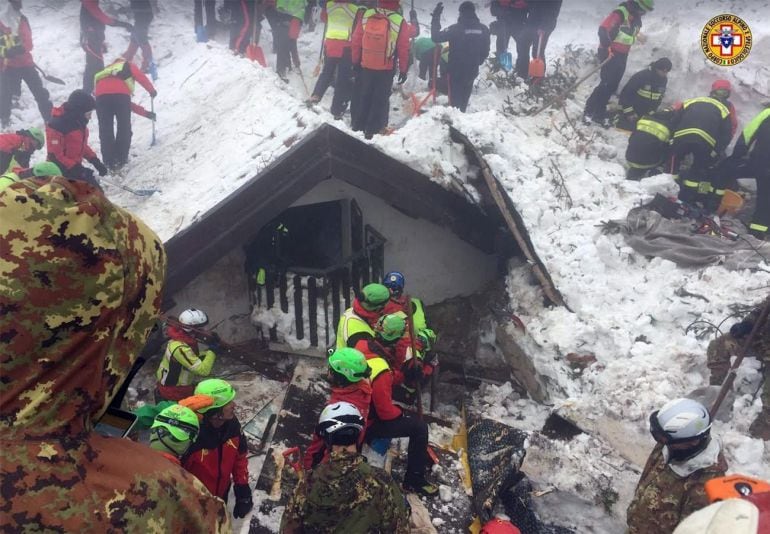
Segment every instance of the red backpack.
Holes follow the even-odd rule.
[[[391,67],[388,66],[390,47],[390,20],[386,14],[378,11],[367,19],[363,27],[362,50],[361,65],[365,68],[373,70],[386,70]]]

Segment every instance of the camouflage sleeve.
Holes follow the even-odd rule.
[[[408,534],[410,531],[409,515],[406,500],[400,489],[394,481],[390,478],[383,487],[382,506],[382,525],[380,531],[385,532],[391,532],[395,534]]]
[[[303,516],[307,490],[307,486],[304,477],[302,477],[295,488],[294,492],[287,503],[282,517],[279,532],[282,534],[298,534],[302,532]]]

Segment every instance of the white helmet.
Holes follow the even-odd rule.
[[[360,412],[353,404],[346,402],[336,402],[326,406],[321,413],[316,431],[324,439],[330,439],[338,444],[354,444],[364,427],[364,420]]]
[[[662,432],[670,443],[685,441],[708,435],[711,427],[711,420],[708,410],[699,402],[685,398],[678,398],[668,402],[659,410],[651,415],[650,420],[652,433]]]
[[[208,318],[205,312],[198,310],[194,308],[190,308],[182,312],[179,317],[179,322],[184,325],[189,326],[202,326],[208,323]]]

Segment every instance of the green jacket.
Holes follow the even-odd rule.
[[[403,494],[389,475],[382,470],[368,465],[364,457],[356,453],[334,451],[328,463],[321,463],[301,479],[287,505],[281,523],[280,533],[285,534],[313,533],[318,534],[349,534],[356,533],[405,534],[409,532],[409,518]]]

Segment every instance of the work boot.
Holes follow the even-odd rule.
[[[427,497],[435,497],[438,493],[438,487],[427,480],[424,475],[408,475],[405,478],[403,485],[403,489],[408,493],[415,493]]]

